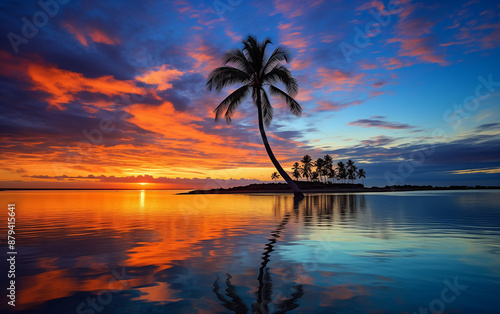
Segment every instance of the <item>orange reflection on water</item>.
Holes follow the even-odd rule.
[[[259,234],[262,228],[269,228],[276,219],[271,210],[274,197],[252,198],[248,196],[240,196],[241,202],[234,204],[235,196],[217,196],[217,201],[213,201],[214,196],[194,195],[179,196],[165,191],[53,191],[13,192],[8,195],[17,205],[18,230],[25,235],[19,245],[23,247],[34,247],[49,243],[55,252],[39,252],[30,256],[38,274],[22,277],[22,287],[19,297],[23,304],[40,303],[53,299],[69,296],[73,291],[95,291],[106,289],[112,277],[110,271],[119,266],[138,268],[156,265],[155,272],[166,269],[176,262],[204,256],[205,242],[211,241],[211,264],[217,256],[231,256],[234,248],[230,244],[230,237],[239,235],[243,232],[247,234]],[[151,300],[177,300],[164,282],[154,286],[139,288],[145,295],[140,298]],[[152,275],[144,275],[133,280],[134,285],[145,285],[155,281]],[[65,269],[53,270],[59,267],[77,267],[87,272],[85,276],[69,272]],[[111,254],[117,254],[119,258],[112,258]],[[48,253],[55,258],[47,259]]]
[[[177,195],[173,192],[149,190],[135,191],[45,191],[10,193],[17,206],[19,226],[25,236],[21,246],[34,249],[35,253],[26,257],[31,258],[36,274],[21,278],[23,288],[19,296],[22,301],[21,307],[70,296],[77,291],[86,291],[96,293],[104,289],[110,289],[113,278],[112,271],[124,269],[133,278],[127,280],[127,287],[141,292],[131,299],[152,302],[173,302],[182,300],[178,291],[198,284],[190,281],[202,271],[210,274],[227,272],[225,265],[238,265],[239,261],[234,255],[241,250],[238,246],[242,239],[255,235],[259,239],[256,244],[248,243],[246,257],[254,265],[260,265],[264,247],[275,230],[288,228],[287,233],[295,233],[312,224],[331,225],[355,213],[359,205],[356,197],[343,195],[326,197],[308,196],[294,212],[293,197],[284,195],[253,196],[243,195]],[[267,291],[273,285],[265,280],[256,280],[257,267],[242,269],[243,274],[236,277],[239,282],[235,284],[248,286],[252,293]],[[302,285],[314,285],[316,280],[304,268],[290,278],[288,269],[278,266],[273,269],[265,269],[282,280],[293,280]],[[332,292],[336,297],[324,297],[345,300],[364,293],[362,288],[346,288],[339,286]],[[181,267],[184,263],[196,263],[198,274],[192,274],[189,264]],[[51,252],[40,252],[35,249],[40,246],[48,247]],[[281,220],[288,216],[293,223],[289,224]],[[321,236],[311,232],[310,239]]]

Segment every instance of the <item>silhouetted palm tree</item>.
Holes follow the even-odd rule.
[[[357,176],[357,168],[354,164],[354,160],[353,162],[350,158],[347,162],[346,166],[347,174],[347,178],[353,183]]]
[[[231,123],[231,118],[239,105],[251,94],[253,102],[257,108],[260,133],[270,159],[279,173],[291,188],[296,196],[303,198],[303,194],[297,185],[283,169],[275,157],[268,142],[264,127],[269,125],[273,116],[273,109],[264,86],[267,86],[268,92],[283,99],[293,115],[300,116],[302,112],[302,108],[294,98],[298,91],[298,83],[286,66],[281,63],[283,61],[288,62],[292,59],[289,52],[284,46],[279,46],[268,56],[267,46],[272,43],[269,38],[259,43],[255,37],[250,35],[243,42],[243,49],[231,49],[224,55],[223,66],[214,70],[209,74],[206,85],[209,90],[221,91],[225,87],[236,84],[242,85],[223,100],[214,111],[216,120],[223,114],[227,123]],[[286,88],[286,93],[272,84],[282,82]]]
[[[347,177],[347,173],[345,165],[342,161],[341,161],[337,163],[338,170],[337,172],[337,176],[339,180],[343,180],[344,181]]]
[[[279,173],[277,172],[273,172],[271,176],[271,178],[274,182],[274,180],[278,180],[280,177]]]
[[[357,167],[354,165],[350,166],[352,167],[347,168],[347,176],[350,181],[351,179],[351,183],[354,183],[354,181],[357,177]]]
[[[292,176],[297,180],[299,180],[300,176],[301,176],[300,171],[301,169],[298,162],[295,162],[292,168]]]
[[[329,182],[330,177],[331,179],[331,174],[333,170],[333,161],[330,155],[325,155],[323,159],[324,163],[322,169],[322,173],[321,173],[325,179],[326,182]]]
[[[354,166],[354,162],[350,159],[349,159],[346,164],[346,168],[348,169]]]
[[[366,178],[366,174],[364,170],[364,168],[363,170],[362,168],[358,170],[358,178],[362,179],[362,183],[364,186],[364,178]]]
[[[311,173],[311,181],[316,182],[320,181],[319,180],[319,173],[316,171],[315,171]]]
[[[305,155],[302,159],[301,161],[303,165],[302,168],[302,176],[307,179],[309,179],[311,176],[312,169],[313,163],[312,165],[312,160],[311,156],[307,155]]]
[[[333,170],[333,165],[331,165],[329,170],[328,177],[329,179],[333,179],[333,181],[336,177],[336,173],[334,168]]]
[[[324,168],[325,164],[324,160],[322,158],[318,158],[314,163],[316,167],[316,171],[319,177],[319,180],[322,181],[322,176],[324,172]]]

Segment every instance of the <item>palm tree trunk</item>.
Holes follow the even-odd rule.
[[[280,174],[290,187],[294,193],[294,197],[295,196],[299,198],[304,198],[304,194],[302,193],[300,189],[297,185],[284,170],[279,163],[275,157],[268,142],[264,127],[263,118],[261,99],[261,94],[259,89],[257,92],[257,101],[259,128],[262,139],[267,153],[273,164]]]

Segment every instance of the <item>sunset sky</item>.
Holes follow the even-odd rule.
[[[268,181],[274,169],[263,147],[258,130],[256,108],[249,100],[241,106],[231,125],[214,121],[213,110],[231,89],[219,94],[205,90],[206,75],[221,64],[221,57],[226,50],[241,46],[241,39],[249,34],[290,47],[294,57],[289,67],[298,80],[300,89],[297,99],[303,108],[303,116],[298,119],[288,112],[280,100],[272,99],[276,115],[267,133],[273,150],[286,171],[306,153],[315,158],[330,154],[335,162],[351,159],[367,173],[366,185],[411,184],[456,185],[500,185],[500,4],[496,1],[287,1],[283,0],[261,1],[224,0],[208,1],[40,1],[12,1],[0,2],[1,27],[0,56],[0,188],[19,187],[171,188],[212,187],[244,184],[258,180]]]

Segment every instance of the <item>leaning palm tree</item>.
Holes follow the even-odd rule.
[[[234,91],[221,102],[214,111],[216,120],[224,114],[225,121],[229,124],[233,115],[240,104],[251,94],[253,102],[257,108],[259,128],[264,145],[268,155],[278,172],[291,188],[296,196],[302,198],[303,194],[297,185],[283,169],[272,152],[265,131],[265,127],[270,125],[273,115],[273,108],[267,93],[282,98],[288,106],[292,114],[300,117],[302,109],[298,102],[293,98],[298,92],[298,83],[286,66],[282,64],[283,61],[287,62],[291,61],[291,56],[286,47],[278,46],[269,56],[268,51],[268,45],[272,44],[270,38],[259,43],[255,37],[250,35],[243,41],[243,49],[233,49],[228,51],[223,58],[223,66],[215,69],[209,74],[206,85],[209,90],[221,91],[225,87],[236,84],[243,85]],[[282,83],[286,86],[286,92],[273,84]]]

